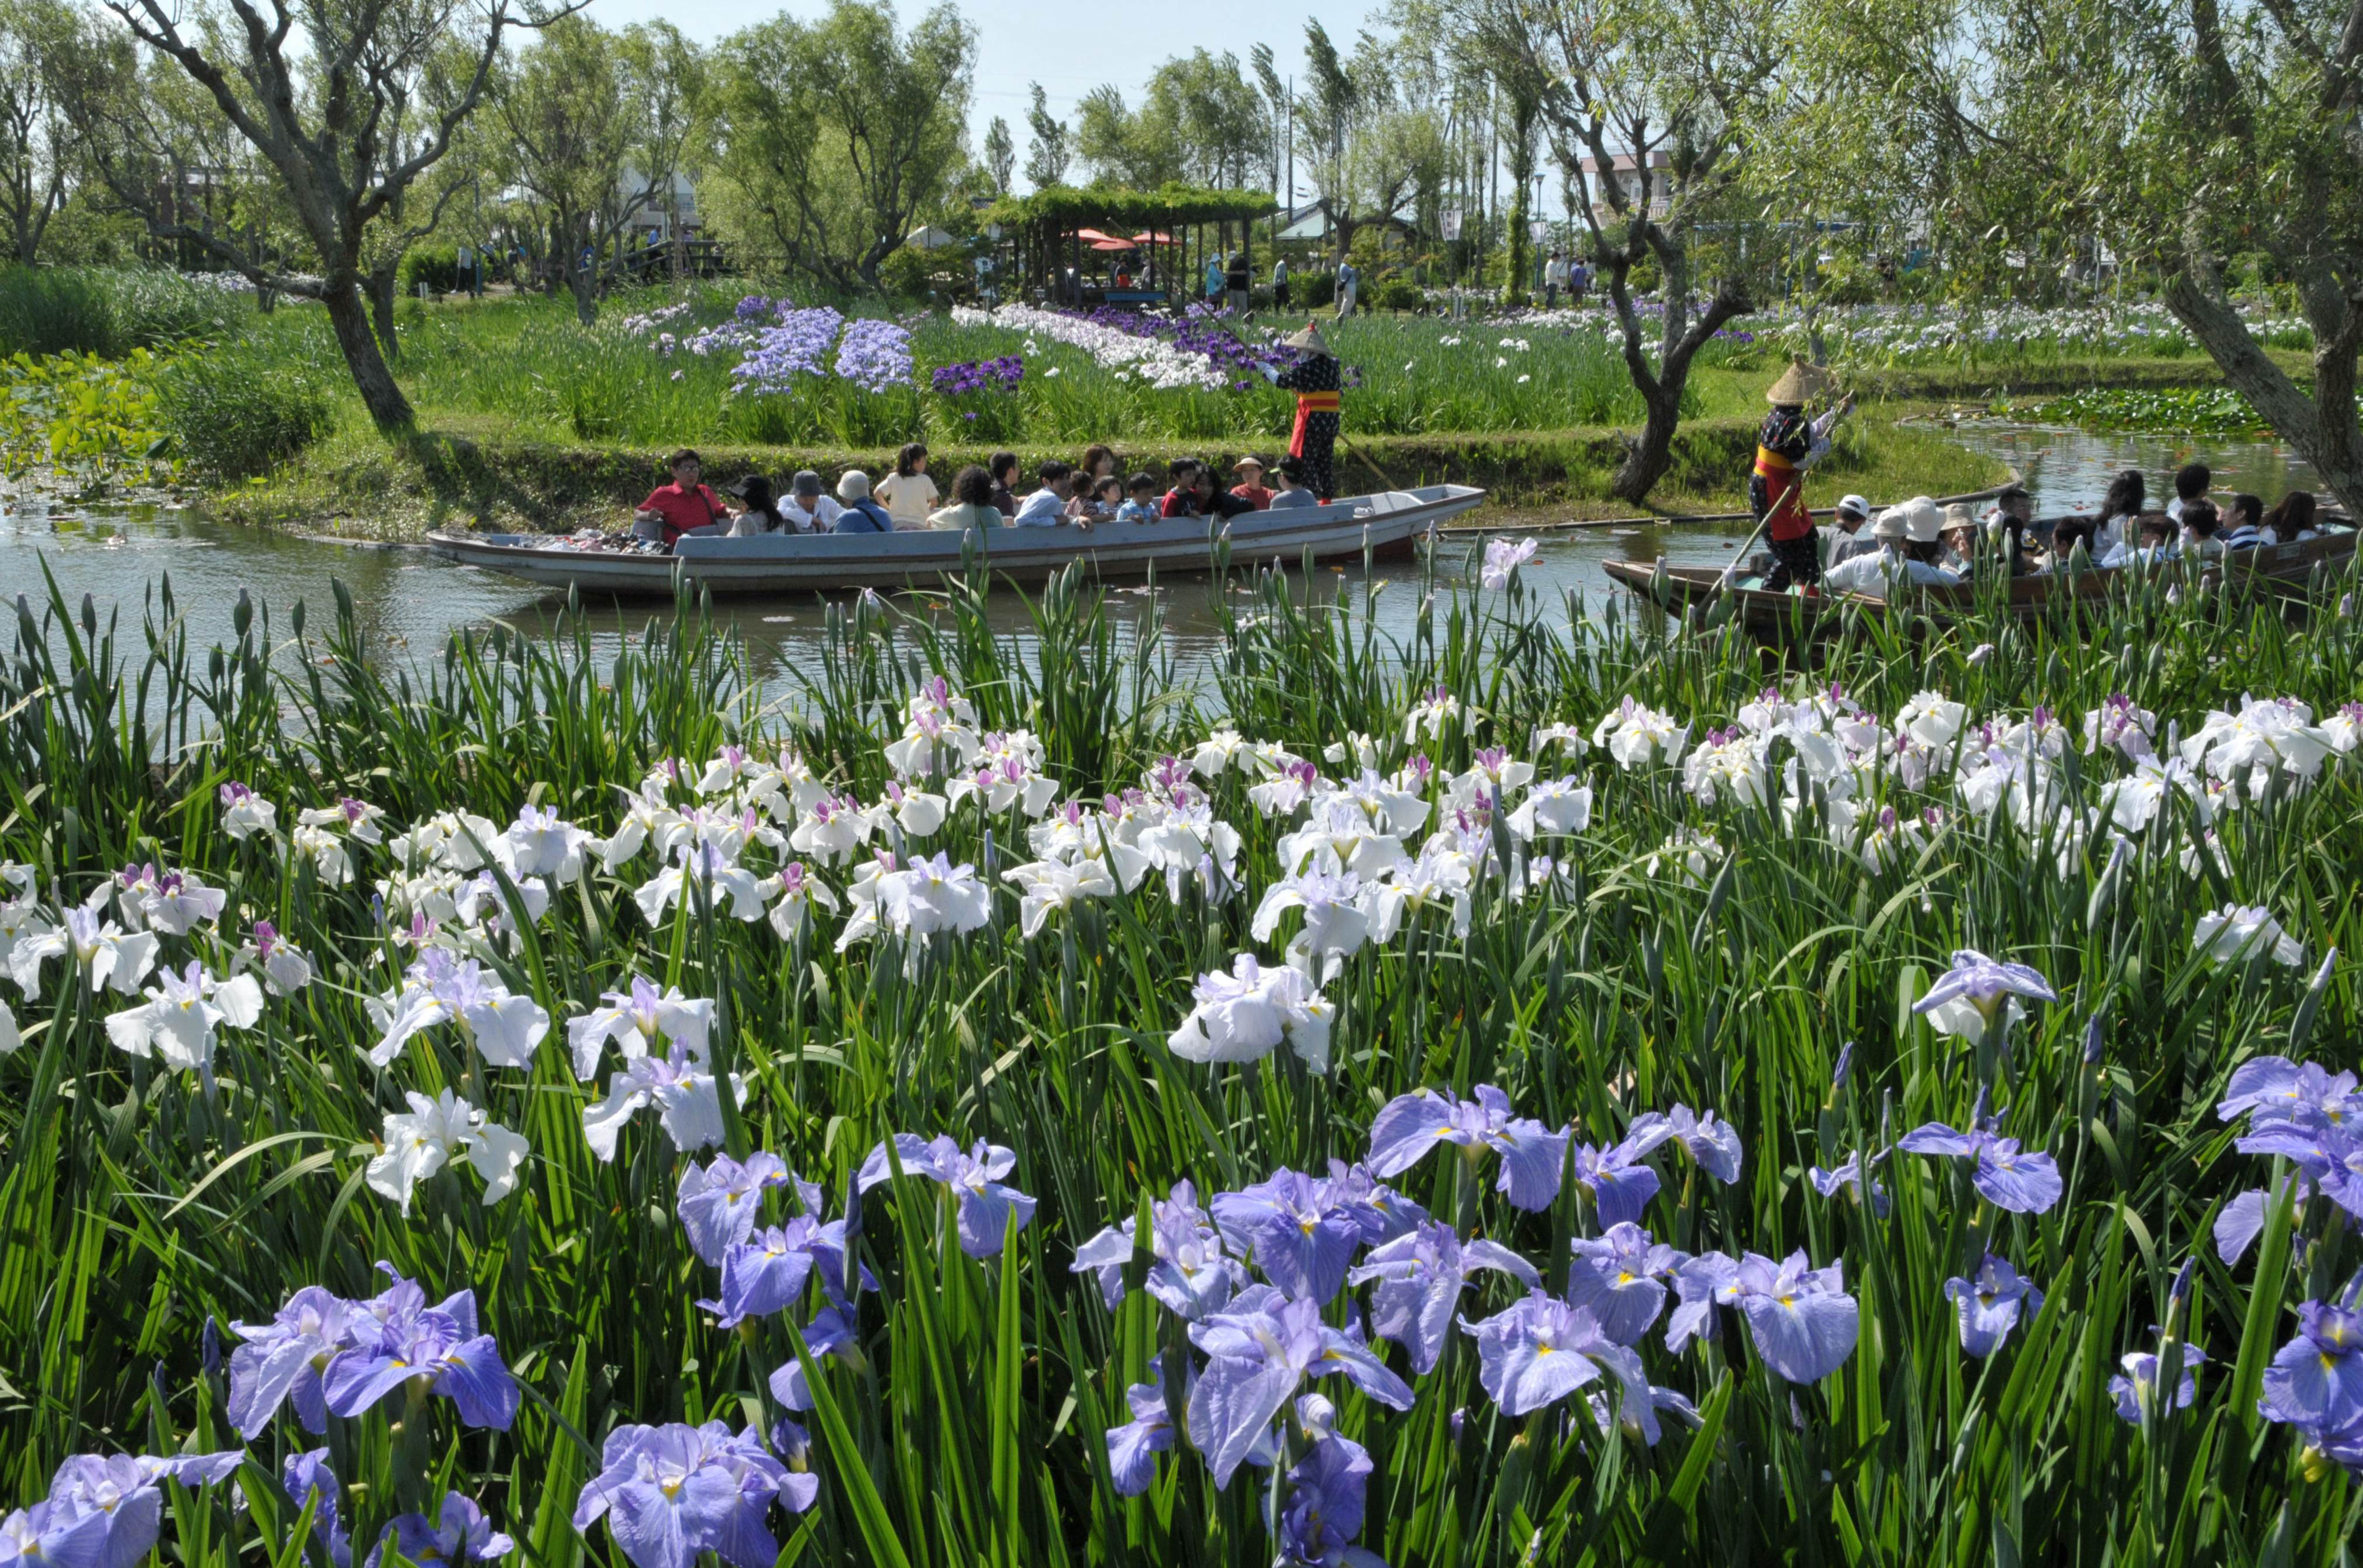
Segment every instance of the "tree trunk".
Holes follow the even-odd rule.
[[[1634,257],[1629,248],[1614,258],[1608,288],[1624,330],[1627,372],[1645,406],[1646,417],[1640,439],[1631,444],[1610,489],[1620,499],[1640,503],[1671,465],[1671,443],[1679,425],[1687,377],[1697,352],[1729,320],[1752,309],[1749,300],[1721,285],[1695,320],[1687,319],[1687,240],[1673,238],[1650,223],[1643,233],[1659,265],[1667,305],[1659,364],[1653,371],[1641,347],[1641,318],[1632,305],[1626,283]]]
[[[597,282],[594,268],[581,265],[579,255],[574,265],[570,267],[567,273],[568,282],[574,297],[579,323],[586,326],[595,325],[597,306]]]
[[[406,429],[414,424],[414,412],[393,375],[371,326],[369,308],[357,283],[351,281],[325,290],[322,301],[356,386],[374,423],[381,431],[391,433]]]
[[[398,360],[400,351],[395,317],[395,296],[398,263],[389,263],[374,269],[365,275],[364,284],[375,334],[388,361]]]
[[[2188,261],[2168,282],[2164,298],[2171,313],[2190,329],[2234,389],[2244,395],[2274,431],[2294,447],[2353,515],[2363,516],[2363,427],[2358,427],[2356,398],[2357,346],[2363,339],[2363,315],[2344,301],[2335,284],[2306,290],[2307,314],[2315,330],[2315,394],[2309,399],[2262,349],[2212,276],[2193,277],[2193,265]]]

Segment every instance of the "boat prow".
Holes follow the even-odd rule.
[[[1486,492],[1475,487],[1442,484],[1348,498],[1318,507],[1257,511],[1215,525],[1204,518],[1175,518],[1147,524],[1102,523],[1092,527],[998,528],[971,533],[931,530],[873,534],[685,537],[668,554],[586,548],[542,535],[430,533],[429,545],[450,559],[547,585],[597,594],[670,594],[676,567],[690,582],[718,593],[774,594],[933,585],[973,567],[1023,582],[1038,582],[1078,564],[1101,578],[1120,580],[1211,571],[1221,555],[1237,566],[1338,560],[1407,556],[1442,523],[1480,504]]]

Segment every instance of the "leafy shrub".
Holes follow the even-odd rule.
[[[213,479],[240,479],[262,474],[290,459],[329,431],[334,422],[330,402],[318,382],[275,369],[267,373],[260,363],[242,354],[190,355],[174,361],[165,372],[161,403],[162,422],[190,470]]]
[[[405,253],[397,268],[398,291],[405,295],[415,295],[419,282],[425,282],[436,293],[454,293],[460,285],[457,246],[453,245],[416,246]]]
[[[153,348],[194,337],[227,336],[250,306],[244,296],[210,282],[157,270],[128,268],[61,269],[12,266],[0,271],[0,356],[23,352],[36,357],[74,351],[117,359],[139,347]]]
[[[1426,296],[1418,285],[1406,277],[1390,278],[1379,286],[1369,303],[1375,308],[1392,310],[1414,311],[1425,308]]]
[[[901,298],[925,298],[931,290],[930,275],[944,269],[928,254],[904,245],[888,255],[879,266],[879,280],[882,290],[890,296]]]
[[[1326,272],[1292,274],[1292,306],[1325,306],[1333,303],[1335,294],[1335,279],[1333,274]]]

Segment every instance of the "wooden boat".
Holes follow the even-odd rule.
[[[1610,579],[1677,616],[1705,609],[1728,595],[1732,612],[1748,632],[1767,641],[1830,635],[1841,609],[1851,604],[1871,614],[1884,613],[1889,604],[1876,594],[1766,591],[1760,585],[1769,558],[1759,557],[1725,586],[1724,568],[1674,567],[1659,562],[1609,561],[1602,567]],[[2353,569],[2357,533],[2343,517],[2325,516],[2321,532],[2311,539],[2209,558],[2202,569],[2202,580],[2291,596],[2302,595],[2318,570],[2338,578]],[[2136,568],[2093,569],[2077,572],[2035,574],[2011,579],[2007,611],[2023,623],[2037,620],[2058,602],[2102,600],[2122,589]],[[1980,613],[1979,590],[1971,584],[1920,586],[1908,602],[1912,609],[1942,621],[1966,619]]]
[[[1481,488],[1445,484],[1347,498],[1322,506],[1242,513],[1217,529],[1203,518],[1045,528],[996,528],[974,534],[936,529],[878,534],[682,538],[670,554],[582,548],[543,535],[431,532],[428,544],[448,558],[554,587],[573,586],[593,594],[671,594],[677,566],[691,582],[718,593],[771,594],[927,585],[973,569],[1022,581],[1041,581],[1077,563],[1104,579],[1208,572],[1224,548],[1232,566],[1296,565],[1309,553],[1322,561],[1409,556],[1439,524],[1477,505],[1485,496]]]

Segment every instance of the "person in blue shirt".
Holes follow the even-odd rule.
[[[871,482],[865,472],[849,469],[839,480],[837,490],[841,510],[830,531],[837,534],[893,532],[892,515],[872,499]]]
[[[1054,527],[1066,520],[1065,511],[1072,493],[1074,469],[1059,459],[1048,459],[1037,470],[1042,486],[1022,501],[1012,525],[1020,527]]]
[[[1126,482],[1129,498],[1116,511],[1115,521],[1122,523],[1155,523],[1161,519],[1160,500],[1157,492],[1157,480],[1153,474],[1144,471],[1134,473]]]

